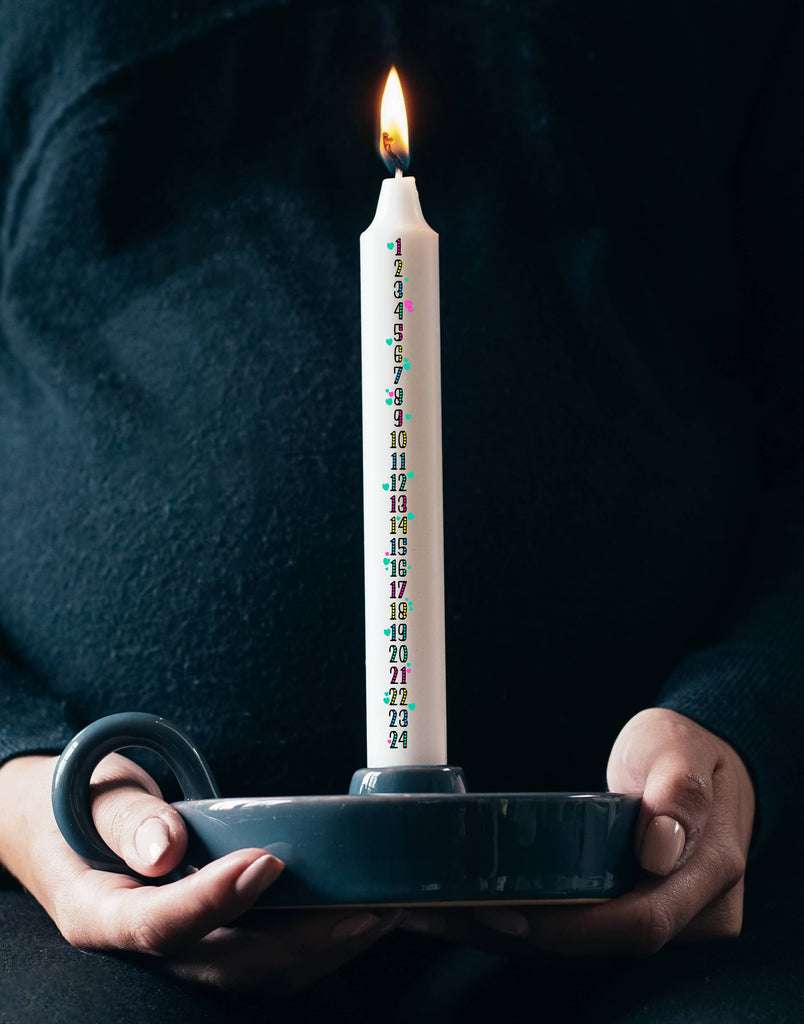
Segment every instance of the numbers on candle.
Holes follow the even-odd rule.
[[[407,749],[409,716],[407,704],[407,664],[415,632],[415,623],[408,623],[410,603],[405,598],[408,577],[413,575],[408,566],[408,519],[413,517],[413,512],[409,510],[407,485],[410,474],[406,467],[408,432],[402,428],[406,421],[404,388],[400,386],[404,370],[411,365],[404,348],[405,282],[409,281],[406,275],[401,236],[387,246],[392,249],[393,277],[390,281],[388,310],[392,336],[390,378],[386,398],[392,407],[391,419],[395,429],[389,430],[390,470],[388,481],[382,487],[389,493],[390,513],[384,563],[389,574],[390,598],[388,618],[384,632],[391,642],[388,647],[389,688],[384,698],[389,717],[388,746],[392,749]]]

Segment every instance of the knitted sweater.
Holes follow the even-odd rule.
[[[786,2],[566,3],[326,2],[29,0],[0,5],[0,757],[59,750],[75,731],[100,715],[128,709],[160,713],[188,731],[206,754],[225,794],[344,792],[352,771],[365,764],[358,235],[372,219],[383,169],[373,150],[377,89],[392,60],[406,73],[415,173],[426,218],[440,234],[449,751],[476,790],[599,788],[616,731],[638,709],[659,703],[698,720],[741,752],[757,785],[763,839],[775,832],[800,775],[804,596],[802,361],[801,133],[797,126],[801,78],[790,40],[802,29]]]

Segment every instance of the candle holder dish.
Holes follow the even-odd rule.
[[[288,867],[260,899],[258,907],[476,905],[599,900],[618,896],[634,885],[637,869],[631,839],[640,801],[638,796],[612,793],[466,793],[462,770],[446,766],[419,766],[361,770],[355,774],[349,795],[251,798],[222,798],[202,754],[182,732],[164,719],[139,713],[122,713],[98,720],[76,736],[61,755],[53,780],[53,806],[56,820],[68,844],[94,868],[132,873],[101,839],[92,821],[89,781],[97,762],[113,751],[139,746],[159,754],[176,775],[186,799],[174,804],[188,826],[189,846],[178,876],[242,847],[261,847],[281,858]]]

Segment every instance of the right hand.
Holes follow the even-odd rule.
[[[85,950],[148,954],[175,976],[228,989],[266,988],[281,992],[292,992],[333,970],[368,947],[400,921],[401,912],[309,911],[267,910],[259,927],[232,925],[278,877],[285,864],[257,847],[235,851],[178,880],[158,886],[146,885],[131,876],[92,869],[65,843],[52,814],[50,791],[56,758],[24,755],[0,767],[0,860],[44,907],[68,942]],[[133,871],[150,878],[164,877],[181,862],[188,841],[184,823],[177,811],[163,800],[153,779],[129,759],[112,754],[101,762],[92,777],[93,815],[99,834]]]

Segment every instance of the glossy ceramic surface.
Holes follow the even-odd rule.
[[[260,906],[287,906],[459,904],[604,899],[624,892],[635,882],[636,866],[632,851],[632,833],[640,798],[613,793],[370,793],[361,795],[251,798],[221,798],[202,755],[178,729],[158,717],[129,713],[100,720],[81,732],[64,751],[54,778],[53,799],[55,817],[68,843],[93,866],[109,870],[127,870],[96,834],[89,805],[89,779],[96,764],[111,751],[139,745],[159,753],[176,773],[187,799],[175,805],[188,825],[190,840],[184,871],[245,846],[264,847],[288,864],[278,882],[267,891]]]

